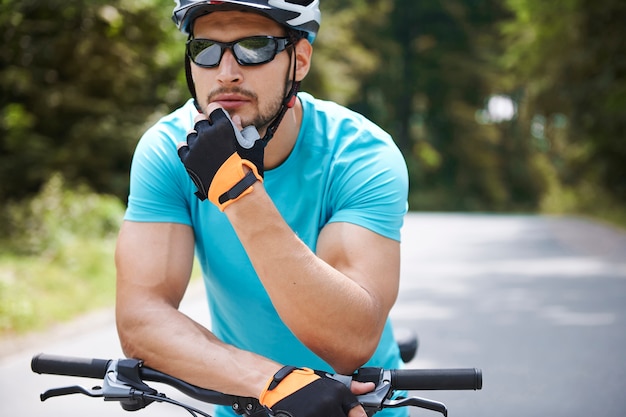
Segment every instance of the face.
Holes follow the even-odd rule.
[[[287,80],[292,78],[293,62],[290,58],[289,50],[278,53],[273,60],[268,63],[254,66],[240,66],[236,61],[231,51],[227,49],[224,53],[219,66],[212,68],[202,68],[192,63],[192,74],[199,103],[204,110],[209,103],[216,103],[223,107],[232,116],[237,115],[241,118],[243,126],[254,125],[262,132],[275,116],[286,93]],[[279,37],[285,36],[285,29],[275,22],[255,13],[230,11],[226,12],[215,12],[198,18],[194,24],[194,37],[209,39],[222,42],[229,42],[250,36],[261,35],[269,35]]]

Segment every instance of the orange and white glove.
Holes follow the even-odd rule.
[[[202,200],[208,199],[222,211],[229,205],[252,192],[252,186],[257,180],[263,182],[263,162],[264,146],[255,128],[251,126],[239,131],[223,108],[219,108],[211,112],[208,119],[203,119],[195,123],[194,129],[187,136],[187,142],[179,146],[178,154],[190,177],[198,189],[196,196]]]
[[[272,415],[290,417],[346,417],[351,409],[359,405],[358,400],[346,385],[334,379],[327,377],[325,373],[305,368],[301,369],[291,366],[285,366],[275,374],[259,397],[259,401],[263,406],[267,407]]]

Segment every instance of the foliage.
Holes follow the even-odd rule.
[[[374,16],[384,16],[391,3],[378,1],[343,0],[334,2],[325,1],[321,3],[323,19],[321,29],[315,42],[315,49],[311,70],[303,82],[303,89],[310,92],[319,97],[346,104],[357,95],[362,86],[364,78],[379,70],[382,66],[381,58],[375,49],[371,49],[368,44],[363,42],[360,38],[359,28],[368,26],[373,29],[382,25],[385,20],[375,19]]]
[[[588,195],[621,209],[626,202],[626,80],[626,61],[624,27],[626,3],[621,0],[567,0],[548,2],[540,0],[442,0],[422,2],[411,0],[339,0],[322,2],[322,28],[315,45],[313,67],[303,86],[319,97],[335,100],[365,114],[391,133],[405,155],[411,176],[411,209],[416,210],[550,211],[589,210]],[[129,163],[135,142],[149,123],[187,98],[182,61],[184,39],[170,22],[171,0],[27,0],[19,2],[0,1],[0,24],[4,46],[0,53],[0,200],[18,200],[35,194],[54,172],[60,172],[73,187],[83,183],[98,192],[112,193],[124,200],[127,192]],[[486,101],[494,94],[508,95],[517,103],[517,112],[512,119],[494,121],[484,117]]]
[[[345,103],[382,125],[393,135],[406,157],[411,176],[411,208],[415,210],[564,211],[618,212],[624,207],[626,191],[626,117],[626,61],[624,27],[626,3],[619,0],[567,0],[555,2],[536,0],[497,0],[416,2],[409,0],[345,0],[322,3],[324,19],[314,61],[313,82],[305,85],[317,93]],[[486,101],[492,94],[505,94],[515,101],[518,110],[512,119],[493,121],[484,118]],[[593,200],[605,202],[606,208],[593,210]]]
[[[514,12],[514,18],[503,25],[507,50],[501,62],[511,74],[509,82],[524,92],[519,123],[526,140],[534,142],[545,158],[553,176],[549,192],[543,195],[542,208],[557,211],[582,212],[601,215],[613,219],[621,217],[606,213],[623,211],[626,200],[626,52],[626,3],[619,0],[566,0],[555,2],[535,0],[508,0],[507,4]]]
[[[60,175],[54,175],[38,195],[19,204],[14,203],[2,214],[3,239],[0,243],[0,334],[12,334],[43,327],[98,307],[111,305],[114,294],[114,279],[115,275],[113,259],[114,243],[124,210],[122,203],[115,197],[96,194],[87,190],[72,191],[65,186]]]
[[[163,113],[185,96],[178,80],[182,65],[182,46],[176,52],[172,49],[175,39],[168,17],[172,2],[167,0],[140,1],[104,0],[25,0],[18,2],[0,1],[0,23],[3,47],[0,51],[0,171],[0,199],[18,199],[35,193],[53,172],[60,172],[72,183],[85,182],[97,191],[116,194],[123,199],[127,195],[128,169],[133,148],[147,120]]]
[[[77,189],[68,189],[64,184],[63,178],[56,173],[43,187],[38,195],[17,203],[8,203],[2,213],[2,224],[1,229],[4,239],[0,243],[4,250],[13,254],[52,257],[63,250],[65,244],[76,238],[89,239],[111,238],[115,236],[120,226],[124,208],[120,200],[112,196],[92,192],[84,187]]]
[[[508,14],[497,1],[487,0],[468,2],[457,0],[437,2],[417,2],[406,0],[390,2],[353,0],[334,3],[330,11],[330,24],[343,30],[347,27],[352,35],[333,57],[353,62],[351,76],[360,81],[346,102],[349,106],[365,114],[384,127],[391,133],[406,157],[411,175],[411,208],[421,210],[531,210],[537,207],[544,184],[543,179],[531,172],[529,145],[510,139],[510,126],[497,126],[477,123],[475,115],[484,105],[485,99],[498,90],[499,69],[494,62],[502,47],[498,40],[498,22]],[[347,51],[369,51],[371,66],[362,66]],[[335,66],[327,71],[337,78],[337,86],[349,85]],[[338,15],[352,17],[338,19]]]

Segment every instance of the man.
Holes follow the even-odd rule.
[[[388,316],[398,292],[400,253],[400,229],[406,209],[407,175],[403,158],[389,136],[365,118],[333,103],[320,101],[296,90],[310,68],[312,47],[320,22],[318,0],[265,0],[195,1],[177,0],[173,19],[189,37],[187,45],[187,79],[193,99],[148,130],[139,142],[132,164],[129,204],[117,245],[117,326],[125,354],[193,384],[239,396],[256,398],[274,413],[284,412],[295,416],[364,416],[355,396],[373,389],[372,384],[353,383],[351,390],[319,371],[350,374],[361,365],[395,367],[400,363]],[[202,268],[213,324],[210,332],[177,310],[190,278],[195,251]]]

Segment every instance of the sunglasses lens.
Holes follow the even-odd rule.
[[[276,53],[276,43],[275,39],[263,37],[255,37],[242,40],[234,44],[234,52],[239,61],[244,64],[261,64],[269,61],[273,59]]]
[[[188,55],[195,64],[204,67],[215,67],[219,65],[225,49],[231,49],[237,61],[241,65],[257,65],[266,63],[272,60],[279,51],[279,42],[276,38],[260,36],[241,39],[232,43],[222,43],[206,39],[193,39],[188,42]],[[285,48],[284,37],[279,41],[283,42],[280,47],[282,52]]]
[[[217,66],[219,63],[221,58],[222,52],[221,46],[209,40],[195,39],[189,45],[189,54],[191,59],[198,65],[209,67]]]

